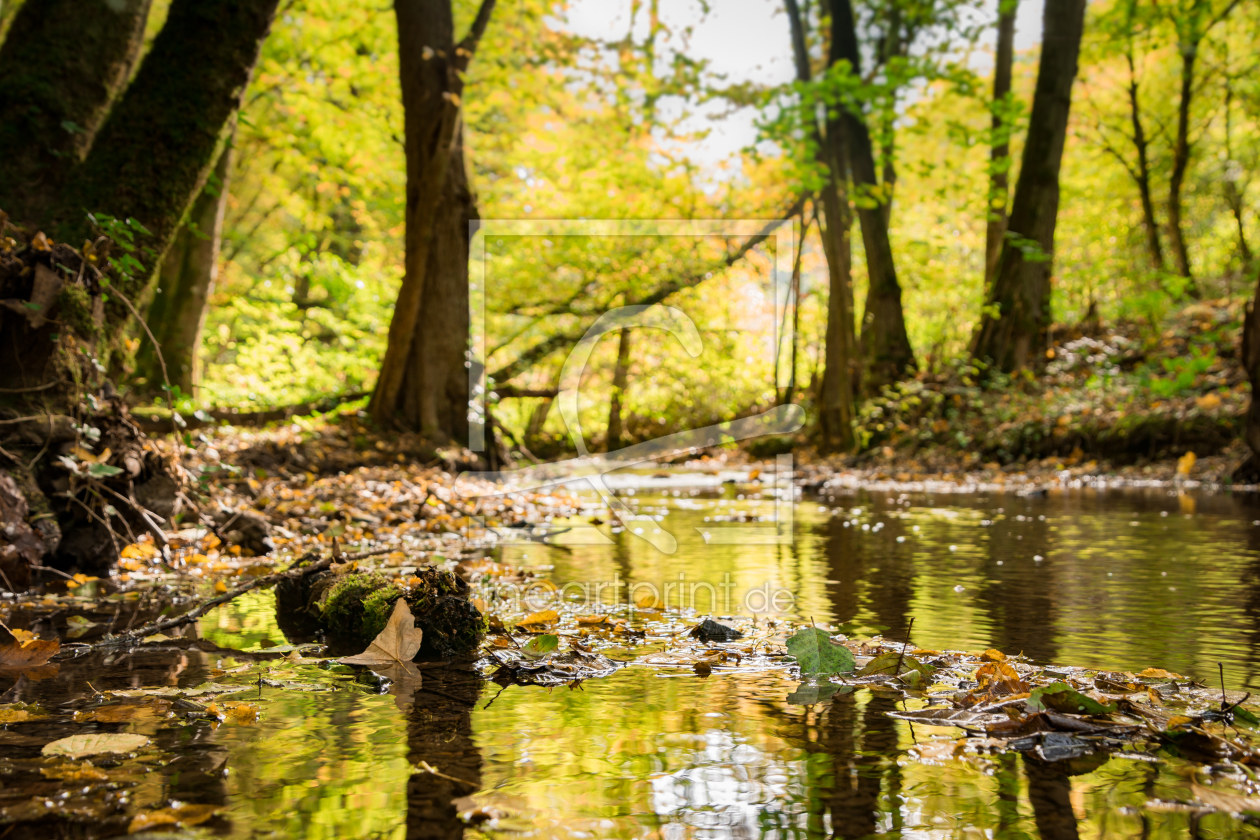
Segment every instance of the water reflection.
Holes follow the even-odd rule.
[[[1189,799],[1189,768],[1166,755],[1156,762],[1124,757],[1049,764],[1015,755],[931,762],[916,756],[935,741],[957,733],[889,719],[893,697],[862,690],[807,707],[786,702],[797,683],[784,672],[716,673],[704,680],[691,671],[634,666],[575,690],[513,687],[493,695],[468,671],[426,670],[422,689],[406,700],[347,683],[325,694],[265,687],[258,722],[170,730],[165,748],[188,755],[185,774],[155,773],[146,803],[169,797],[226,805],[212,831],[232,837],[403,838],[495,837],[766,838],[1210,838],[1260,837],[1260,829],[1232,817],[1151,806]],[[1156,666],[1207,677],[1224,661],[1231,688],[1257,689],[1260,665],[1260,511],[1250,499],[1200,497],[1192,504],[1168,491],[1064,494],[1040,498],[866,494],[798,504],[792,545],[707,544],[704,518],[758,510],[764,499],[737,499],[737,487],[676,498],[636,497],[679,537],[679,553],[664,556],[626,533],[602,545],[556,550],[535,544],[505,549],[506,562],[549,566],[556,581],[632,580],[735,581],[734,601],[767,584],[794,593],[786,617],[884,626],[898,639],[914,617],[913,642],[921,646],[1021,651],[1038,661],[1125,670]],[[189,648],[84,660],[45,684],[4,684],[5,699],[61,703],[96,689],[210,680],[226,654]],[[270,595],[259,593],[207,617],[201,631],[223,649],[281,640]],[[4,748],[34,757],[43,741],[13,727]],[[482,816],[506,813],[505,823],[465,824],[459,814],[480,807]],[[438,772],[414,771],[422,761]]]

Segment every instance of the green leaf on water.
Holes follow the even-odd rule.
[[[1237,719],[1254,726],[1260,726],[1260,718],[1250,711],[1240,706],[1235,706],[1232,710],[1233,715]]]
[[[851,652],[845,647],[832,641],[828,633],[815,627],[804,627],[786,641],[789,654],[797,660],[803,675],[824,674],[833,674],[851,672],[855,669],[855,661]]]
[[[908,655],[904,655],[899,651],[889,651],[876,657],[869,662],[858,672],[857,676],[865,676],[885,674],[905,674],[910,671],[918,672],[924,678],[930,677],[934,669]]]
[[[522,653],[529,659],[539,659],[557,648],[559,641],[558,636],[551,634],[542,634],[531,639],[522,649]]]
[[[1049,685],[1033,689],[1027,703],[1029,709],[1035,711],[1051,710],[1069,714],[1100,715],[1115,712],[1117,707],[1113,704],[1104,705],[1093,699],[1077,691],[1065,682],[1056,682]]]
[[[67,618],[67,628],[66,637],[70,639],[77,639],[97,625],[89,619],[81,615],[74,615]]]

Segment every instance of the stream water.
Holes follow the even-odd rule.
[[[1155,838],[1260,836],[1258,827],[1222,813],[1202,816],[1157,803],[1187,799],[1190,768],[1173,759],[1146,761],[1124,756],[1043,766],[1010,756],[932,764],[909,756],[910,748],[933,732],[886,716],[893,702],[866,690],[807,707],[786,701],[797,684],[785,670],[721,670],[703,678],[690,669],[634,665],[577,689],[499,688],[466,675],[429,672],[411,702],[369,691],[314,692],[265,687],[258,721],[203,730],[170,748],[188,755],[188,771],[160,776],[168,795],[226,806],[211,832],[240,838],[499,837],[766,837]],[[1069,490],[1034,498],[1000,494],[910,495],[868,492],[806,499],[794,505],[790,540],[775,544],[753,530],[716,533],[729,520],[770,514],[772,502],[722,486],[626,491],[644,529],[666,528],[679,539],[676,553],[662,554],[631,531],[592,545],[503,547],[503,562],[541,567],[571,597],[583,597],[582,584],[617,582],[655,585],[671,605],[725,616],[770,604],[761,620],[797,619],[887,627],[885,636],[901,640],[912,617],[914,644],[928,648],[998,649],[1040,662],[1118,670],[1160,667],[1216,684],[1219,662],[1231,689],[1260,690],[1260,501],[1246,496],[1178,494],[1167,489]],[[263,639],[280,640],[269,593],[243,599],[202,620],[201,635],[224,647],[250,648]],[[207,679],[209,656],[192,651],[167,681],[188,686]],[[421,759],[442,775],[411,773]],[[710,591],[732,602],[709,609]],[[476,809],[469,825],[454,815]]]

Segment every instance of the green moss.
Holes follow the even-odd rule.
[[[93,300],[85,288],[69,282],[61,291],[57,300],[57,319],[63,323],[82,339],[90,343],[95,341],[99,338],[101,330],[93,317]]]
[[[402,589],[378,574],[370,573],[339,576],[327,575],[312,584],[312,592],[325,591],[319,625],[330,644],[337,649],[355,653],[365,650],[387,624],[398,597],[404,597],[415,619],[415,625],[425,632],[418,659],[451,659],[469,655],[478,648],[488,629],[488,622],[470,601],[468,584],[455,574],[432,568],[418,570],[408,589]]]

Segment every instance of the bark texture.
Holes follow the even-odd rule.
[[[993,137],[990,153],[990,178],[987,216],[984,287],[988,289],[992,285],[1007,224],[1009,191],[1010,145],[1011,126],[1003,117],[1009,110],[1008,102],[1011,92],[1016,12],[1019,0],[1001,0],[999,6],[993,92],[993,113],[991,127]]]
[[[1047,0],[1043,18],[1043,45],[1029,126],[1006,239],[1003,246],[994,283],[987,296],[988,305],[973,340],[972,352],[975,357],[990,360],[1004,371],[1044,367],[1050,316],[1050,282],[1055,229],[1059,199],[1059,175],[1084,22],[1085,0]]]
[[[824,134],[811,114],[807,128],[817,159],[828,174],[822,193],[822,220],[820,232],[828,268],[829,292],[824,354],[824,371],[817,395],[819,443],[824,451],[851,451],[856,443],[853,429],[855,381],[859,372],[856,354],[857,344],[853,318],[851,231],[852,221],[847,192],[847,162],[842,119],[827,119]],[[796,0],[786,0],[797,80],[808,83],[812,77],[806,34],[806,21]]]
[[[156,392],[164,383],[164,372],[171,385],[190,395],[200,380],[198,348],[217,274],[223,221],[233,156],[230,146],[221,153],[212,178],[194,204],[187,221],[179,230],[162,264],[146,319],[158,347],[144,334],[136,359],[135,376],[149,392]]]
[[[457,141],[449,161],[450,170],[444,184],[440,212],[429,249],[419,316],[411,335],[411,348],[394,412],[397,421],[434,441],[464,441],[468,440],[469,372],[466,366],[470,320],[468,284],[470,224],[478,217],[466,172],[461,143]]]
[[[484,0],[468,36],[456,45],[451,0],[395,0],[404,113],[407,183],[404,276],[391,321],[386,352],[368,411],[378,423],[409,426],[439,440],[467,436],[467,373],[463,351],[467,338],[467,224],[458,235],[460,247],[446,240],[453,234],[452,217],[470,219],[473,214],[459,139],[462,76],[493,11],[493,0]],[[462,250],[462,290],[454,290],[452,275],[430,277],[436,249]],[[452,377],[463,376],[464,403],[457,409],[439,407],[452,403]],[[441,359],[426,359],[426,345],[442,345]],[[456,371],[448,370],[452,346],[461,348]],[[421,358],[430,369],[424,374],[408,371]],[[452,253],[435,257],[442,266],[452,266]],[[448,180],[462,180],[462,184],[447,185]],[[446,331],[447,335],[419,335]],[[439,320],[456,314],[457,320]],[[467,207],[451,206],[465,201]],[[427,403],[440,408],[425,409]]]
[[[155,272],[187,211],[204,186],[231,126],[274,16],[279,0],[174,0],[167,20],[130,86],[111,111],[86,159],[74,172],[56,215],[58,239],[78,242],[92,235],[88,212],[136,219],[152,233],[137,242],[155,253],[146,266]],[[139,291],[148,278],[137,278],[137,288],[122,289],[127,295]]]
[[[888,217],[883,208],[887,202],[877,176],[871,137],[862,113],[855,103],[848,103],[842,110],[850,173],[858,196],[857,213],[861,227],[869,284],[863,317],[860,343],[864,369],[860,388],[866,394],[877,394],[884,386],[897,381],[917,366],[906,329],[901,297],[889,234]],[[853,73],[861,76],[861,62],[851,0],[831,0],[831,62],[847,61]]]
[[[141,48],[151,0],[29,0],[19,9],[0,48],[0,175],[0,206],[19,222],[40,222],[50,199],[54,197],[71,166],[88,151],[116,96],[128,79]]]

